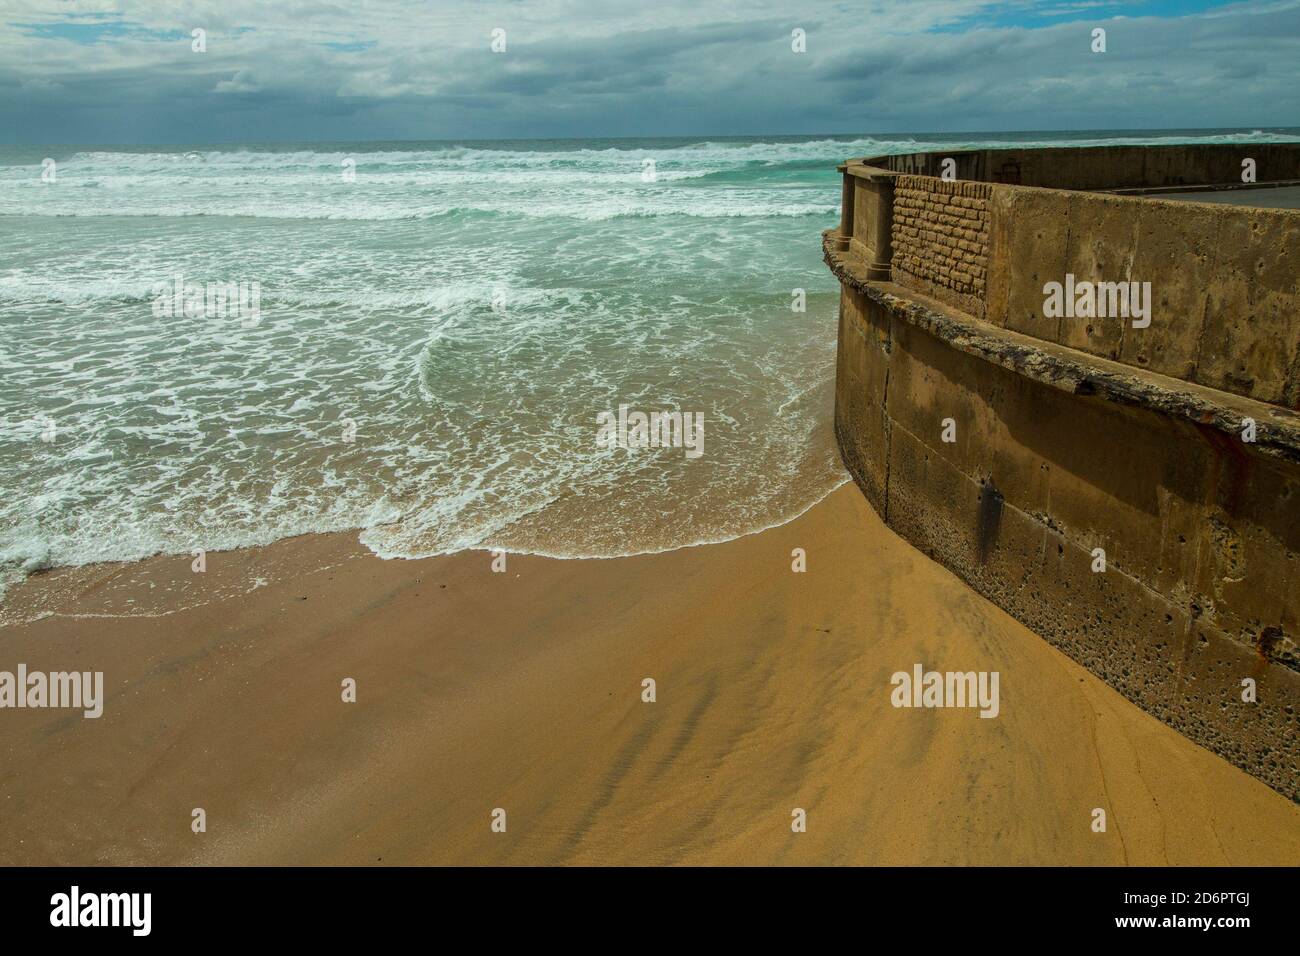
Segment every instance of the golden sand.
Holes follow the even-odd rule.
[[[1300,862],[1300,809],[1264,785],[1159,723],[888,531],[852,485],[843,487],[791,524],[727,543],[630,558],[574,562],[513,555],[499,574],[484,551],[416,561],[379,561],[347,535],[309,535],[259,549],[208,555],[205,575],[192,573],[188,556],[44,574],[10,592],[10,614],[37,600],[58,602],[59,615],[0,629],[0,669],[104,670],[107,701],[98,721],[64,710],[0,710],[0,863],[527,864],[1295,864]],[[889,676],[919,663],[930,669],[1000,672],[1000,713],[992,720],[971,709],[894,709]],[[807,550],[807,573],[791,572],[791,549]],[[192,809],[206,810],[207,832],[191,832]],[[357,703],[342,702],[342,680],[356,679]],[[807,832],[791,832],[793,809],[806,810]],[[506,833],[491,832],[493,809],[506,810]],[[1107,811],[1107,832],[1093,832],[1093,808]],[[656,702],[641,701],[645,677],[656,680]]]

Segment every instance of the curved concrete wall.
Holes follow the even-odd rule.
[[[849,164],[845,179],[853,184],[851,228],[839,230],[860,255],[879,258],[878,274],[1001,326],[1127,364],[1294,409],[1300,406],[1300,215],[1293,211],[973,182],[898,174],[860,164]],[[1140,329],[1116,320],[1078,321],[1043,314],[1044,284],[1065,281],[1068,274],[1080,282],[1150,282],[1151,325]],[[1228,168],[1243,152],[1235,147],[1221,165]],[[1087,165],[1076,157],[1067,168]],[[1197,147],[1202,153],[1223,147]],[[877,253],[876,244],[892,246]]]
[[[1300,417],[1295,414],[1300,323],[1300,214],[901,175],[882,166],[847,165],[843,225],[823,238],[826,260],[842,283],[835,429],[846,467],[891,527],[1144,708],[1294,799],[1300,799],[1297,711],[1300,694]],[[1154,298],[1150,326],[1045,319],[1043,284],[1072,271],[1078,279],[1151,281]],[[1098,549],[1105,552],[1105,571],[1094,571]]]

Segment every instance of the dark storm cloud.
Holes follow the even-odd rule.
[[[0,37],[0,137],[12,142],[215,141],[225,140],[704,134],[799,132],[1288,125],[1300,114],[1300,0],[1194,7],[1182,16],[1172,2],[1106,4],[1100,7],[951,0],[822,5],[808,14],[768,0],[601,4],[554,0],[531,3],[453,3],[277,4],[231,0],[195,3],[11,0]],[[493,54],[488,45],[493,28],[506,30],[507,52]],[[1107,29],[1107,53],[1090,52],[1091,29]],[[207,29],[207,52],[191,52],[191,29]],[[791,51],[791,30],[806,30],[807,53]]]

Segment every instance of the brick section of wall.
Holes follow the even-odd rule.
[[[988,202],[992,186],[986,183],[950,181],[929,177],[899,176],[895,182],[892,234],[894,281],[932,296],[982,318],[984,313],[989,245],[989,221]]]

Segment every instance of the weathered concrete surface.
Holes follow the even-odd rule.
[[[1300,620],[1300,419],[1283,409],[1140,370],[987,324],[898,285],[870,281],[856,257],[838,250],[833,232],[825,242],[826,259],[842,283],[835,427],[846,465],[871,503],[892,528],[1150,712],[1293,799],[1299,799],[1296,706],[1300,699],[1296,638]],[[1238,431],[1244,417],[1257,417],[1261,431],[1255,447],[1243,446]],[[956,422],[956,443],[940,440],[945,418]],[[1241,699],[1245,678],[1256,681],[1257,703]],[[1105,549],[1106,572],[1092,571],[1095,548]]]
[[[1242,158],[1254,158],[1258,180],[1291,181],[1300,173],[1300,143],[1251,146],[1122,147],[917,154],[848,162],[845,166],[845,195],[871,205],[871,214],[854,215],[848,241],[856,251],[872,250],[873,279],[889,279],[1001,326],[1128,364],[1300,411],[1300,211],[1265,207],[1249,198],[1288,190],[1245,188],[1240,179]],[[1149,326],[1136,327],[1125,317],[1046,317],[1044,283],[1064,283],[1068,273],[1079,283],[1149,282],[1152,301]],[[882,180],[902,183],[907,223],[914,226],[917,213],[929,220],[922,236],[893,224],[894,268],[879,251],[881,225],[894,218],[881,206]],[[1167,189],[1188,183],[1216,185],[1215,202],[1200,203],[1173,195],[1116,195],[1102,188]],[[950,208],[954,189],[978,204],[980,234],[960,237],[970,248],[945,245],[965,209]],[[957,181],[938,178],[944,159],[955,161]],[[929,266],[917,265],[918,254],[930,256]],[[1223,196],[1247,197],[1228,204]],[[1003,175],[1014,166],[1021,174]]]
[[[835,426],[844,461],[871,504],[895,530],[1144,708],[1293,799],[1300,800],[1300,653],[1300,212],[1109,192],[1239,185],[1242,157],[1255,159],[1259,181],[1289,182],[1300,176],[1300,145],[971,151],[954,155],[956,182],[942,152],[846,162],[841,226],[824,237],[824,257],[842,286]],[[1133,314],[1090,318],[1047,314],[1045,284],[1150,283],[1149,325]]]
[[[1224,438],[1239,439],[1246,418],[1256,423],[1256,439],[1251,446],[1253,452],[1300,464],[1300,414],[1290,410],[1107,360],[1012,330],[993,326],[896,283],[870,282],[859,259],[840,250],[837,234],[828,231],[823,240],[824,258],[842,284],[874,297],[948,345],[1067,393],[1083,396],[1097,395],[1121,405],[1134,405],[1178,417],[1222,433]]]
[[[990,201],[989,293],[985,314],[991,322],[1123,363],[1292,408],[1300,404],[1300,212],[1124,196],[995,186]],[[1079,281],[1149,281],[1152,294],[1150,327],[1137,328],[1123,318],[1047,318],[1043,315],[1044,283],[1063,282],[1067,273]]]

